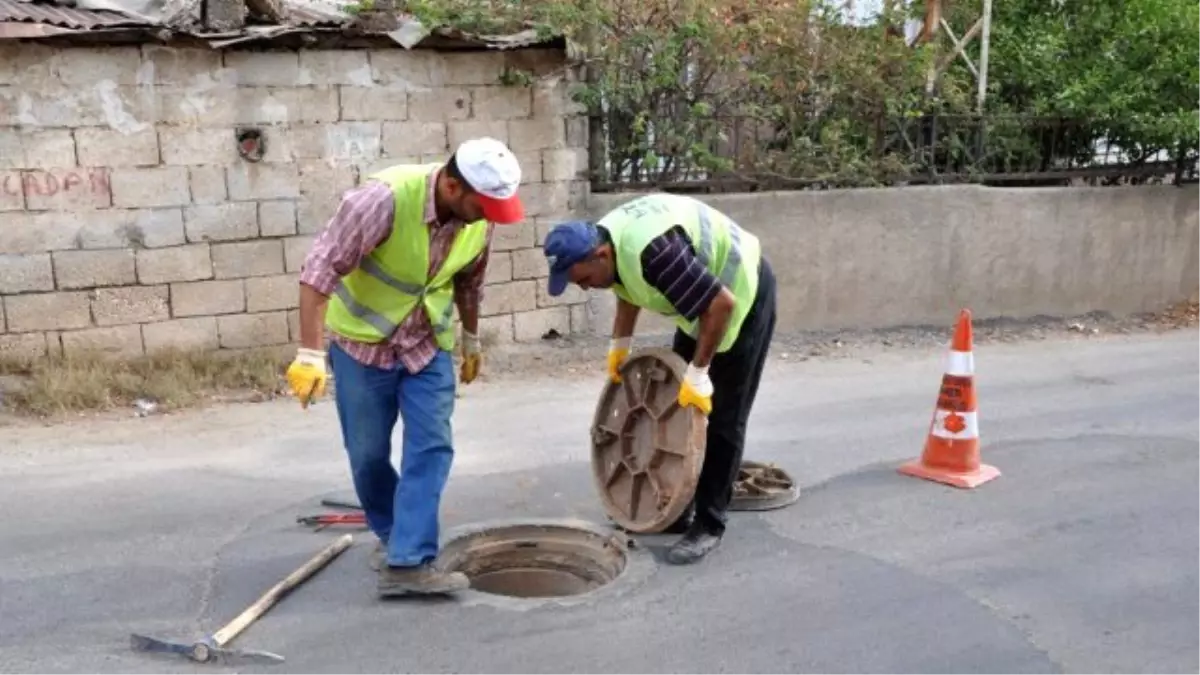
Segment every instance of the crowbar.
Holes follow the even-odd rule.
[[[249,607],[222,628],[192,644],[178,643],[136,634],[131,634],[131,648],[135,651],[166,653],[180,655],[199,663],[221,662],[230,663],[239,660],[268,663],[279,663],[285,661],[282,656],[266,651],[230,649],[225,646],[285,596],[351,546],[353,539],[352,534],[346,534],[328,545],[300,567],[269,589]]]

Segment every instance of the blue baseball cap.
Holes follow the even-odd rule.
[[[586,221],[570,221],[556,225],[547,235],[543,248],[549,266],[548,293],[552,296],[559,296],[564,292],[569,281],[568,276],[570,268],[575,264],[587,258],[600,243],[601,239],[598,229],[593,223]]]

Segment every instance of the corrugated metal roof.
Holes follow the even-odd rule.
[[[149,25],[116,12],[101,10],[83,10],[58,4],[34,2],[27,0],[0,0],[0,22],[12,22],[44,24],[81,30],[120,26],[139,26]]]

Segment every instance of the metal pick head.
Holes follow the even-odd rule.
[[[281,656],[267,651],[230,649],[219,647],[208,640],[188,644],[169,642],[146,636],[131,634],[131,647],[135,651],[162,653],[179,655],[196,662],[229,664],[248,663],[278,664],[286,660]]]

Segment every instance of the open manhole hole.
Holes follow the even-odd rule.
[[[547,598],[577,596],[599,589],[618,579],[626,569],[629,553],[628,542],[622,534],[560,524],[533,523],[529,524],[509,524],[483,528],[452,539],[445,544],[439,556],[439,566],[446,570],[463,572],[470,579],[472,591],[518,598]]]

